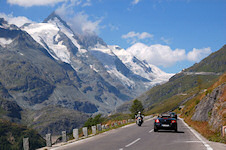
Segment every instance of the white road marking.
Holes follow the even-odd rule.
[[[123,148],[118,149],[121,150],[123,150]]]
[[[203,144],[206,148],[208,150],[213,150],[211,146],[204,141],[202,139],[194,130],[185,123],[183,119],[179,118],[181,121],[182,119],[182,121],[190,130]]]
[[[153,132],[153,129],[149,131],[149,133]]]
[[[124,147],[128,147],[134,144],[142,138],[139,138],[129,144]]]
[[[203,143],[200,141],[183,141],[186,143]]]

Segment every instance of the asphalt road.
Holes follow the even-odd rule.
[[[196,132],[189,128],[182,120],[178,120],[178,132],[170,131],[164,131],[154,132],[153,129],[154,119],[150,119],[145,121],[143,125],[139,127],[135,124],[128,125],[121,128],[112,130],[89,138],[59,147],[52,149],[59,150],[169,150],[173,149],[174,150],[216,150],[226,150],[226,144],[210,142],[206,140]]]

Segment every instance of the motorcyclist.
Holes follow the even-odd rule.
[[[135,114],[135,119],[137,120],[139,116],[141,119],[141,123],[143,123],[143,117],[145,116],[141,115],[141,114],[140,110],[136,116]]]

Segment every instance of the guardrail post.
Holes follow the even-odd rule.
[[[67,142],[67,138],[66,131],[62,131],[62,142]]]
[[[46,145],[47,147],[51,147],[52,145],[52,143],[51,134],[46,134]]]
[[[104,124],[103,126],[102,124],[102,128],[103,130],[106,129]]]
[[[109,129],[109,124],[106,124],[105,127],[107,129]]]
[[[111,127],[114,127],[114,123],[111,123]]]
[[[223,137],[226,136],[226,126],[222,126],[222,135]]]
[[[88,137],[87,127],[84,127],[82,128],[84,137]]]
[[[96,132],[96,126],[92,126],[92,134],[94,134],[95,136]]]
[[[75,140],[78,140],[79,138],[78,129],[73,129],[73,136]]]
[[[102,129],[101,124],[97,124],[97,127],[98,131],[102,131]]]
[[[25,150],[29,150],[29,138],[23,138],[23,149]]]

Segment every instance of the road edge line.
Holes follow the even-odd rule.
[[[179,118],[187,127],[194,135],[198,138],[207,149],[208,150],[213,150],[213,148],[208,144],[197,134],[195,130],[188,125],[182,118]]]

